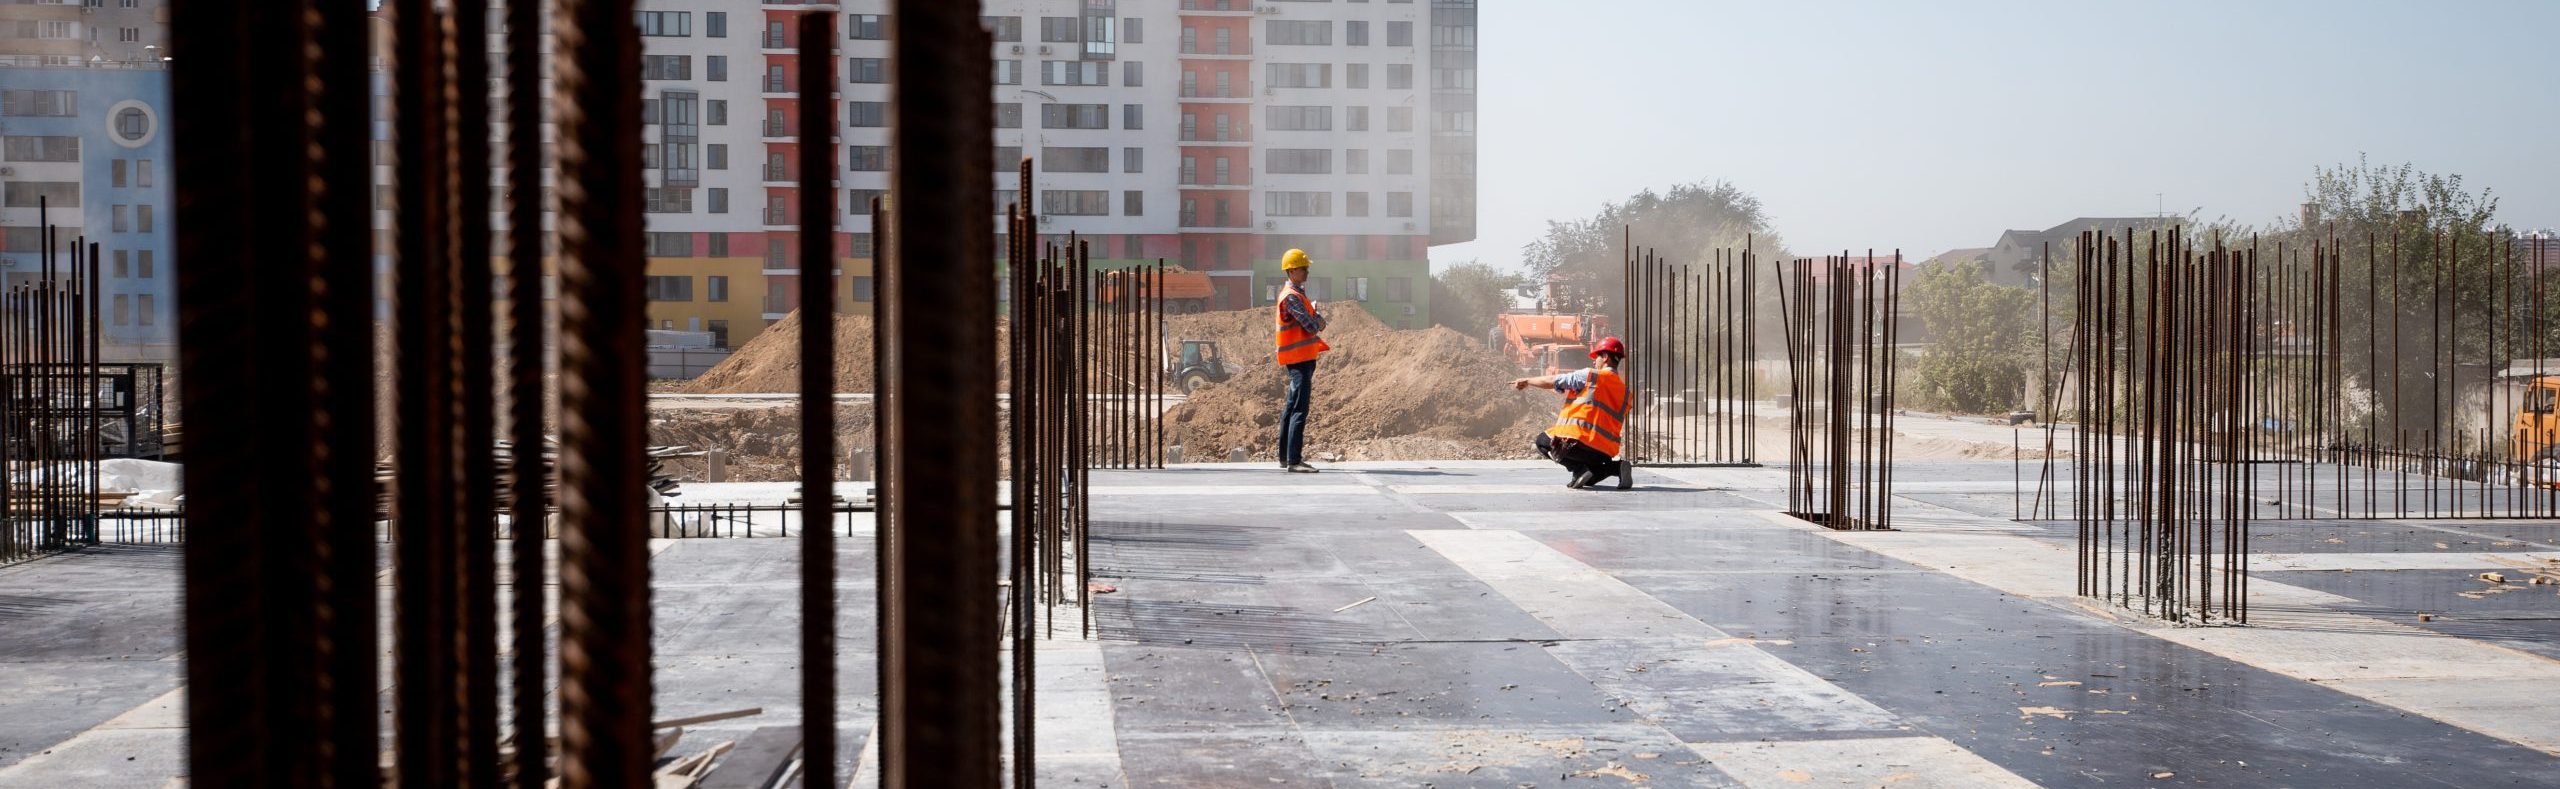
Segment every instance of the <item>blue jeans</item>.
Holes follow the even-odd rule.
[[[1288,466],[1303,462],[1304,434],[1310,405],[1312,381],[1317,361],[1310,360],[1285,366],[1287,381],[1284,412],[1280,420],[1280,437],[1277,457],[1282,466]]]

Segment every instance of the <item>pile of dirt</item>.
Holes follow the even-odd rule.
[[[798,479],[801,451],[798,408],[785,406],[745,409],[662,411],[651,414],[649,442],[654,445],[680,445],[699,450],[719,449],[725,453],[726,481],[777,481]],[[836,408],[837,447],[873,447],[873,415],[868,405],[843,405]],[[706,480],[707,461],[698,457],[668,461],[666,471],[685,481]]]
[[[802,319],[796,309],[758,334],[728,358],[683,386],[681,392],[697,394],[787,393],[800,391],[799,362]],[[834,350],[837,392],[872,392],[873,356],[872,319],[867,316],[838,315],[835,319]]]
[[[1521,458],[1533,455],[1532,436],[1550,423],[1558,401],[1552,393],[1512,391],[1506,383],[1519,375],[1515,366],[1476,340],[1444,327],[1416,330],[1393,330],[1352,303],[1329,307],[1325,340],[1332,348],[1318,365],[1307,437],[1309,458],[1335,456],[1348,460],[1471,459]],[[1284,369],[1269,359],[1269,312],[1259,310],[1179,316],[1191,324],[1177,331],[1196,331],[1260,350],[1259,360],[1237,354],[1247,367],[1227,383],[1205,389],[1168,413],[1168,428],[1192,459],[1223,459],[1231,448],[1244,447],[1255,461],[1276,461],[1277,424],[1285,392]]]

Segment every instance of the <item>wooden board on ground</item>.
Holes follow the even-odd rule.
[[[700,785],[704,789],[770,789],[801,753],[803,740],[802,729],[797,726],[757,727],[712,769]]]

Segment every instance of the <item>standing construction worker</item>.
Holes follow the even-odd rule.
[[[1275,307],[1275,358],[1285,368],[1287,377],[1286,400],[1280,422],[1279,461],[1285,470],[1298,473],[1315,473],[1317,469],[1303,461],[1304,435],[1310,404],[1312,380],[1319,355],[1330,348],[1319,337],[1326,325],[1325,319],[1303,289],[1311,262],[1304,251],[1292,248],[1282,257],[1282,267],[1287,280],[1281,288]]]
[[[1583,490],[1615,476],[1620,491],[1633,487],[1629,463],[1618,458],[1623,421],[1628,402],[1626,385],[1616,371],[1626,356],[1625,344],[1615,336],[1602,339],[1589,354],[1594,363],[1591,367],[1557,375],[1515,379],[1510,383],[1515,390],[1535,386],[1554,390],[1567,398],[1554,425],[1536,437],[1535,444],[1541,455],[1562,464],[1572,475],[1566,487]]]

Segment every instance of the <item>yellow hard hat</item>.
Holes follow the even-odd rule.
[[[1307,254],[1301,249],[1291,248],[1282,256],[1282,267],[1284,271],[1307,268],[1311,263]]]

